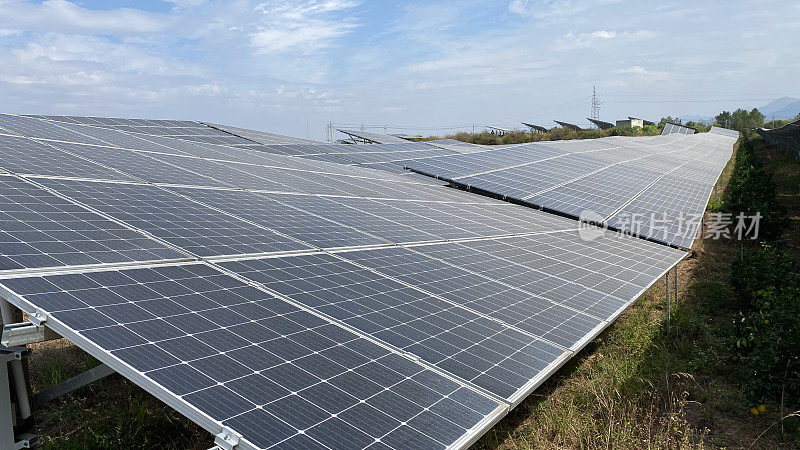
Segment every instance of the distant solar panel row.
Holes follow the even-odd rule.
[[[408,142],[406,139],[387,134],[374,133],[362,131],[345,129],[338,129],[336,130],[347,135],[354,139],[358,139],[378,144],[391,144],[398,143],[400,144]]]
[[[134,133],[123,138],[105,133],[103,141],[121,147],[162,152],[166,151],[152,143],[164,144],[163,140],[130,146],[137,136],[152,140],[153,137],[166,137],[201,143],[221,145],[252,151],[305,157],[317,160],[379,169],[401,174],[415,178],[414,174],[405,171],[401,165],[391,164],[393,161],[417,157],[427,157],[452,153],[426,144],[410,142],[402,139],[398,143],[383,145],[330,145],[315,141],[215,124],[206,124],[188,121],[102,118],[65,116],[28,116],[50,121],[54,123],[85,125],[76,130],[94,136],[103,134],[98,128]],[[213,153],[220,152],[218,148],[208,148],[204,156],[213,157]],[[173,151],[177,144],[169,143]],[[226,159],[240,161],[242,154],[238,154],[239,159]],[[190,149],[190,153],[196,153],[196,149]],[[184,144],[183,149],[191,148]]]
[[[698,133],[696,129],[676,124],[670,123],[666,123],[662,131],[661,135],[665,135],[677,133],[680,134],[693,134]]]
[[[207,125],[211,127],[246,139],[264,145],[275,145],[298,144],[321,144],[312,140],[293,137],[258,131],[218,124],[208,123]]]
[[[577,218],[588,214],[594,221],[661,242],[684,248],[690,247],[712,188],[731,153],[734,137],[723,133],[707,133],[693,136],[674,134],[643,139],[606,138],[587,141],[562,141],[521,145],[503,149],[404,161],[399,163],[418,172],[438,177],[459,186],[492,194]]]
[[[789,156],[795,159],[800,159],[800,119],[799,119],[780,128],[770,129],[760,128],[756,130],[769,144],[779,149]]]
[[[67,116],[39,116],[33,115],[29,117],[39,118],[62,123],[87,125],[140,134],[169,137],[195,142],[229,145],[240,145],[247,146],[255,143],[241,137],[192,121],[137,119],[87,117]]]
[[[214,434],[227,430],[242,437],[238,448],[439,448],[468,446],[601,331],[684,254],[676,249],[613,233],[585,238],[573,220],[376,170],[240,148],[20,116],[0,115],[0,187],[0,295],[26,311],[41,313],[47,325]],[[609,151],[586,167],[625,161],[631,149]],[[693,166],[691,178],[711,176],[716,160]],[[557,142],[551,155],[569,155]],[[582,147],[600,152],[596,142]]]
[[[364,188],[352,183],[353,177],[371,178],[369,182],[359,180],[368,185],[395,186],[395,191],[401,192],[410,186],[416,189],[418,183],[412,178],[386,175],[362,168],[288,158],[256,151],[220,146],[202,146],[171,138],[155,137],[141,138],[121,132],[92,127],[75,127],[80,133],[40,121],[46,125],[31,135],[40,141],[32,141],[10,136],[0,136],[0,149],[12,157],[7,164],[16,164],[15,172],[122,180],[139,179],[156,183],[186,184],[207,186],[245,187],[273,191],[344,195],[364,195]],[[35,126],[15,116],[0,116],[0,127],[8,131],[18,126]],[[407,198],[415,197],[416,193],[408,191]],[[119,170],[126,170],[128,175],[119,174]],[[101,169],[91,161],[106,167]]]

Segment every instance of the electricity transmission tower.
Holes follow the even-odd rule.
[[[599,120],[599,112],[602,105],[598,98],[597,89],[596,91],[596,86],[593,86],[593,92],[592,99],[590,103],[591,107],[591,118],[595,120]]]

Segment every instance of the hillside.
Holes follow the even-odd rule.
[[[776,119],[774,120],[784,120],[793,118],[800,114],[800,99],[788,97],[783,97],[758,108],[768,120]]]

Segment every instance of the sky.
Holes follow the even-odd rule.
[[[632,116],[658,121],[663,116],[712,116],[724,109],[753,108],[783,96],[800,97],[800,2],[793,0],[727,1],[519,0],[484,0],[400,2],[345,0],[137,0],[30,1],[0,0],[0,112],[201,120],[323,140],[327,123],[378,132],[442,134],[485,124],[518,128],[522,121],[553,127],[553,119],[586,124],[593,85],[597,87],[601,103],[600,118],[609,121]]]

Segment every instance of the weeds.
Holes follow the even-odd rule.
[[[591,129],[575,130],[558,126],[543,133],[529,133],[521,131],[509,132],[501,135],[488,132],[474,133],[462,132],[442,137],[430,137],[417,140],[424,141],[439,139],[453,139],[474,144],[487,145],[504,145],[544,141],[583,139],[594,139],[611,136],[652,136],[660,134],[662,128],[652,125],[647,125],[643,127],[616,127],[606,130]]]

